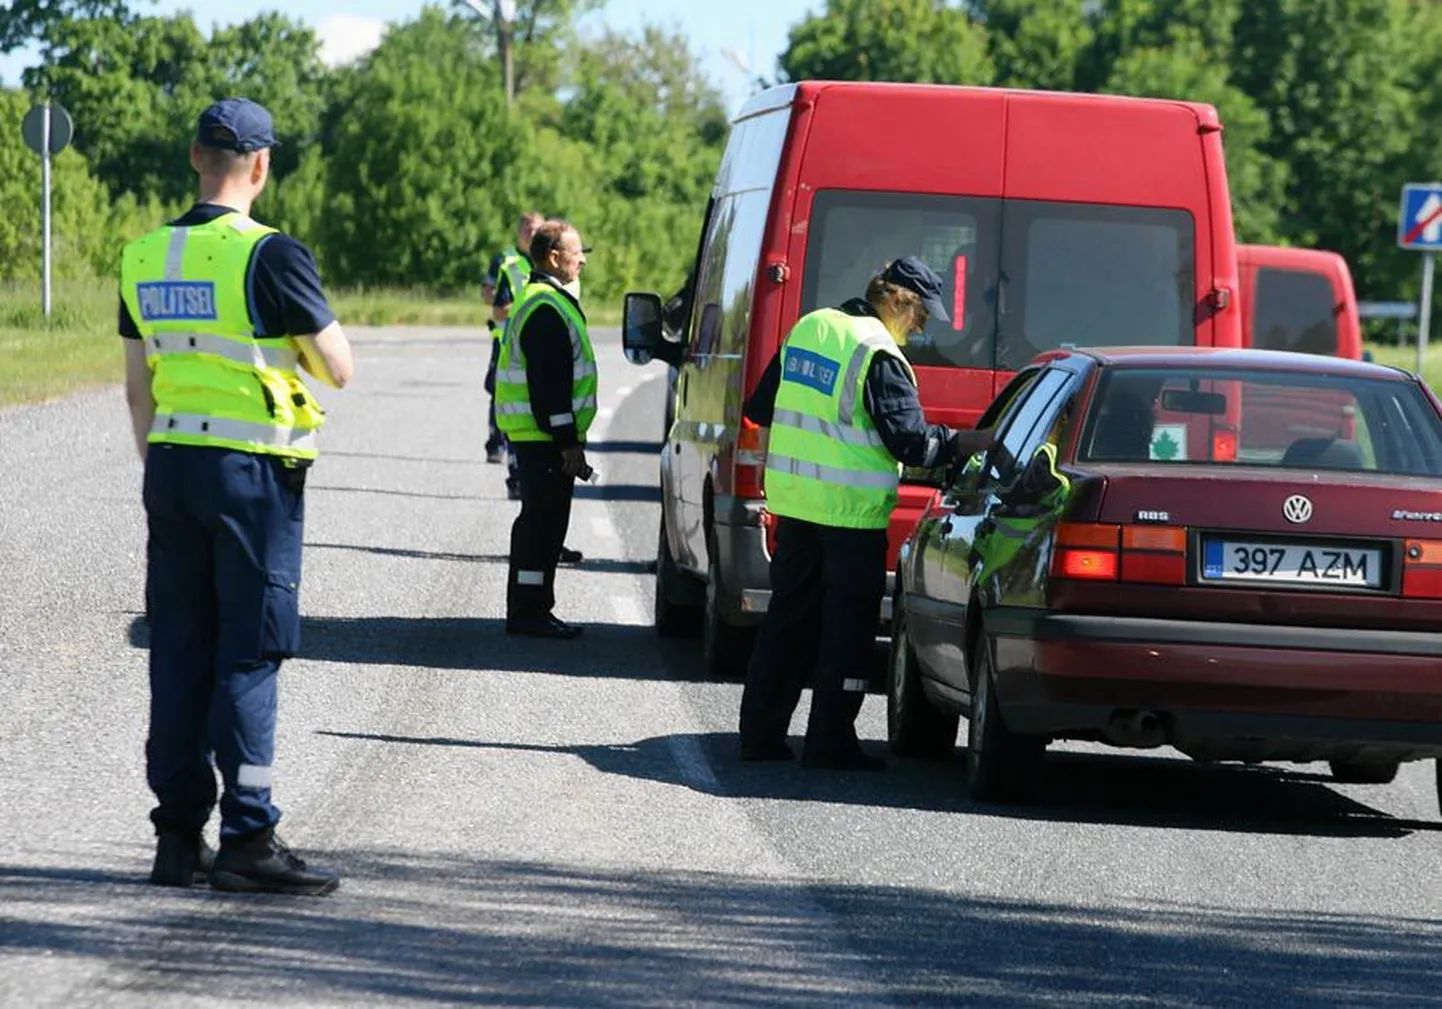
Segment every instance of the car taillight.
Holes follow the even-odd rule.
[[[1442,599],[1442,541],[1407,540],[1404,549],[1402,584],[1402,595],[1408,598],[1431,599]]]
[[[1121,581],[1181,585],[1186,583],[1186,529],[1179,527],[1153,526],[1129,526],[1122,529]]]
[[[762,427],[743,417],[735,448],[734,492],[737,497],[748,499],[759,499],[764,496],[761,487],[761,473],[764,463],[762,448]]]
[[[1186,529],[1179,527],[1149,526],[1124,526],[1100,523],[1062,523],[1057,527],[1056,544],[1051,567],[1053,576],[1072,579],[1179,585],[1186,583]]]
[[[1052,560],[1052,575],[1065,578],[1114,581],[1118,577],[1120,526],[1112,524],[1078,523],[1062,523],[1057,526],[1055,551]]]

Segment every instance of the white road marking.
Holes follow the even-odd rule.
[[[612,597],[612,607],[614,616],[617,623],[624,626],[645,626],[651,624],[651,615],[646,613],[640,601],[631,592],[623,592]]]

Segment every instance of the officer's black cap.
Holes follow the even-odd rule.
[[[950,318],[946,311],[942,300],[943,282],[941,277],[917,256],[906,256],[891,262],[882,273],[883,280],[911,290],[920,295],[923,305],[932,319],[945,322]]]
[[[201,114],[198,123],[196,140],[200,145],[245,153],[277,146],[271,114],[260,104],[245,98],[228,98],[213,104]]]

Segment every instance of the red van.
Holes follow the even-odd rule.
[[[758,431],[741,417],[742,404],[798,316],[861,295],[871,274],[898,255],[919,255],[945,278],[952,315],[903,349],[917,372],[924,410],[931,421],[970,427],[1015,372],[1043,350],[1088,345],[1240,346],[1235,242],[1219,120],[1213,107],[1176,101],[935,85],[808,81],[769,89],[751,98],[734,121],[704,222],[694,271],[682,295],[664,307],[657,294],[626,295],[622,339],[631,361],[663,360],[672,366],[660,479],[663,504],[658,546],[655,623],[664,636],[701,627],[707,673],[720,679],[743,673],[753,635],[769,600],[764,500],[759,490]],[[891,528],[891,558],[936,490],[908,472]]]
[[[1243,345],[1262,349],[1287,350],[1360,360],[1362,356],[1361,324],[1352,278],[1345,259],[1335,251],[1243,244],[1236,247],[1240,277]]]
[[[1344,257],[1332,251],[1244,244],[1237,247],[1241,297],[1243,346],[1360,360],[1362,356],[1360,316],[1350,273]],[[1264,456],[1305,437],[1353,437],[1355,433],[1348,399],[1340,390],[1332,402],[1274,389],[1264,392],[1255,389],[1243,405],[1247,415],[1246,436],[1237,449],[1242,460],[1257,452]]]

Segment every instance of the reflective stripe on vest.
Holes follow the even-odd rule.
[[[164,440],[216,438],[231,441],[265,444],[274,447],[300,451],[314,448],[316,440],[315,431],[277,428],[266,424],[258,424],[227,418],[188,414],[157,414],[152,424],[151,433],[175,436]],[[191,441],[192,445],[204,442]]]
[[[916,378],[884,326],[874,317],[854,317],[836,309],[823,309],[804,316],[791,331],[781,351],[781,381],[777,392],[766,461],[767,510],[775,514],[833,527],[867,529],[885,529],[897,499],[901,467],[886,448],[865,408],[863,393],[868,368],[877,353],[886,353],[901,361],[914,384]]]
[[[524,354],[520,344],[520,335],[531,314],[542,305],[550,305],[565,322],[570,340],[572,361],[572,414],[557,414],[547,418],[549,427],[574,423],[579,438],[584,439],[597,410],[597,367],[584,316],[568,297],[546,280],[528,283],[514,304],[502,337],[497,365],[494,401],[498,428],[514,441],[552,441],[552,436],[541,429],[532,411]]]
[[[310,459],[317,455],[315,435],[325,416],[298,375],[299,350],[293,339],[257,337],[250,307],[248,284],[250,264],[259,243],[275,231],[239,214],[229,213],[196,227],[165,227],[126,245],[121,257],[121,296],[145,343],[157,416],[149,435],[149,441],[216,447]]]
[[[195,353],[223,357],[238,364],[260,368],[266,367],[294,371],[299,365],[299,352],[291,347],[262,345],[258,340],[238,341],[212,334],[175,332],[171,333],[158,333],[145,340],[147,356],[152,358],[167,354]]]

